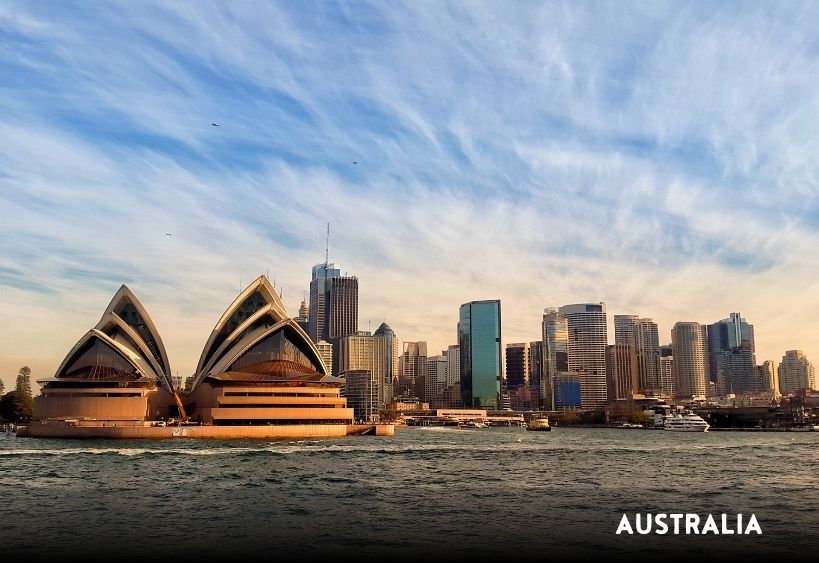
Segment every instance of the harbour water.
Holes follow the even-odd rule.
[[[442,560],[543,560],[558,557],[637,557],[754,559],[819,548],[819,433],[687,433],[559,428],[550,433],[528,432],[521,428],[464,429],[458,428],[400,428],[392,438],[362,437],[298,441],[98,440],[76,441],[16,438],[12,435],[0,438],[0,497],[5,508],[0,534],[0,548],[6,559],[81,558],[88,560],[212,560],[238,556],[266,559],[286,557],[401,561]],[[624,512],[634,521],[634,513],[688,513],[757,516],[763,535],[615,535]]]

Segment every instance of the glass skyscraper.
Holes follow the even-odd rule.
[[[467,303],[461,306],[458,327],[458,336],[461,358],[460,364],[461,374],[461,392],[463,404],[466,408],[500,409],[501,376],[502,372],[501,327],[501,309],[500,300],[486,300]]]

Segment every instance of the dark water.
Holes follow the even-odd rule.
[[[87,560],[192,561],[241,557],[267,560],[324,558],[366,561],[484,560],[533,561],[598,558],[612,559],[693,560],[715,555],[724,559],[774,559],[819,550],[819,433],[677,433],[607,429],[557,429],[549,434],[502,428],[472,430],[407,428],[390,438],[363,437],[302,441],[63,441],[0,437],[0,500],[4,509],[0,529],[0,553],[4,561],[78,558]],[[614,535],[622,514],[635,512],[719,514],[756,514],[763,536]]]

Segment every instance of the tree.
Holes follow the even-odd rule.
[[[30,379],[31,373],[31,369],[27,366],[23,366],[18,371],[15,390],[18,392],[23,394],[31,399],[32,395],[31,383]]]
[[[17,422],[29,420],[32,416],[32,399],[22,394],[15,390],[5,394],[0,399],[0,417],[6,420]]]
[[[634,411],[628,415],[628,422],[635,424],[644,424],[644,425],[653,423],[653,417],[650,415],[642,411]]]
[[[1,378],[0,380],[0,396],[1,398],[5,391],[5,389],[4,384]]]
[[[18,372],[15,390],[4,395],[0,401],[0,416],[8,420],[16,422],[30,420],[33,415],[33,400],[30,380],[31,372],[29,366],[22,366]]]

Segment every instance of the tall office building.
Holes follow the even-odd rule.
[[[325,340],[333,344],[333,365],[339,365],[338,353],[340,349],[338,345],[340,338],[356,333],[358,329],[358,281],[356,277],[340,276],[340,270],[333,264],[320,264],[313,267],[313,278],[310,285],[309,323],[310,337],[315,342]],[[333,371],[334,376],[339,372]]]
[[[345,377],[350,372],[369,371],[372,375],[372,383],[369,388],[375,396],[374,402],[381,408],[391,401],[391,393],[387,393],[388,370],[390,355],[387,344],[387,338],[383,336],[375,336],[362,330],[353,335],[348,335],[339,339],[338,368],[338,373]]]
[[[515,343],[506,345],[506,386],[509,393],[521,387],[527,386],[530,380],[529,371],[529,354],[530,352],[528,343]]]
[[[501,307],[500,300],[486,300],[467,303],[460,307],[458,329],[458,337],[461,354],[461,396],[465,408],[501,409],[501,391],[502,358],[501,339]]]
[[[554,308],[546,308],[542,320],[542,346],[541,367],[543,378],[540,383],[541,399],[544,408],[555,411],[558,407],[555,395],[555,379],[558,374],[569,371],[569,331],[567,319]],[[567,392],[567,396],[572,394]]]
[[[780,396],[779,383],[776,373],[776,369],[773,361],[767,360],[762,363],[763,364],[756,366],[759,373],[759,378],[762,382],[764,391],[770,391],[774,397]]]
[[[790,350],[785,353],[778,368],[779,385],[781,394],[786,395],[792,394],[802,389],[809,388],[816,389],[815,372],[815,368],[801,350]]]
[[[606,365],[607,397],[609,402],[618,400],[631,399],[637,391],[638,383],[637,357],[633,345],[629,344],[616,344],[606,346]]]
[[[400,361],[399,390],[400,394],[404,396],[412,396],[416,397],[423,402],[425,394],[425,381],[427,365],[427,344],[424,340],[417,342],[403,342],[404,349]]]
[[[724,371],[724,393],[731,393],[735,394],[759,392],[763,390],[763,382],[759,375],[759,371],[755,363],[755,358],[751,349],[742,347],[735,347],[730,350],[723,352],[721,358]]]
[[[383,322],[375,332],[375,336],[380,336],[386,338],[387,354],[387,368],[384,381],[386,402],[392,402],[394,391],[399,379],[399,367],[401,351],[399,343],[395,333],[387,323]]]
[[[428,357],[425,381],[425,401],[430,403],[430,408],[444,408],[448,406],[446,401],[445,392],[447,385],[447,358],[445,352],[440,355]]]
[[[676,322],[672,330],[673,366],[673,376],[674,396],[679,399],[688,400],[695,398],[705,398],[708,390],[708,365],[706,327],[696,322]]]
[[[334,356],[333,351],[334,345],[324,340],[320,340],[316,345],[319,355],[325,366],[328,374],[337,373],[334,369],[333,356]]]
[[[349,370],[343,373],[344,379],[343,391],[349,408],[353,409],[354,419],[369,422],[377,422],[379,418],[379,412],[382,407],[379,398],[379,386],[378,376],[369,370]]]
[[[327,339],[327,334],[325,326],[326,306],[326,298],[328,282],[331,279],[340,277],[341,273],[340,269],[331,264],[318,264],[313,267],[310,288],[308,315],[309,320],[308,325],[309,329],[308,334],[314,342]]]
[[[752,357],[755,352],[754,332],[753,327],[738,313],[731,313],[729,317],[707,326],[707,333],[709,360],[709,377],[710,381],[726,392],[739,392],[731,389],[737,387],[737,382],[743,378],[746,374],[734,374],[728,371],[726,364],[727,358],[726,353],[738,348],[750,349]]]
[[[662,386],[660,382],[660,361],[658,324],[650,318],[641,318],[634,315],[614,315],[615,344],[628,344],[633,345],[637,359],[638,379],[638,391],[652,393],[660,390]]]
[[[660,364],[660,373],[659,377],[660,393],[665,396],[672,397],[674,396],[673,384],[673,352],[671,344],[667,344],[659,346]]]
[[[302,330],[309,335],[309,308],[306,300],[302,300],[299,310],[299,316],[294,319],[294,320]]]
[[[353,334],[358,331],[358,281],[356,277],[345,277],[328,279],[328,290],[326,298],[326,307],[329,315],[325,317],[325,324],[328,339],[334,339]]]
[[[591,304],[573,304],[560,307],[558,312],[567,319],[568,329],[568,370],[580,374],[581,396],[582,409],[595,409],[604,407],[607,399],[606,376],[606,361],[607,331],[606,306],[603,302]]]
[[[544,363],[544,350],[543,341],[534,341],[529,343],[529,360],[528,364],[529,378],[529,385],[536,389],[540,389],[541,385],[541,380],[545,378],[543,377]]]
[[[449,386],[459,384],[460,380],[460,347],[457,345],[449,345],[446,353],[447,357],[447,385]]]

